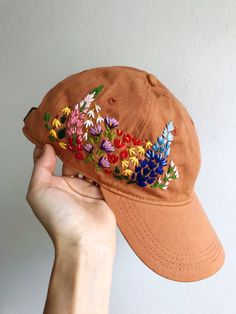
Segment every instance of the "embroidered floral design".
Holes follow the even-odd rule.
[[[92,90],[77,104],[73,106],[67,105],[53,118],[49,112],[45,113],[43,117],[46,127],[49,132],[48,137],[52,142],[57,142],[61,149],[70,150],[74,155],[76,159],[81,160],[86,163],[90,162],[94,163],[97,171],[104,171],[107,175],[112,175],[119,180],[125,180],[127,184],[136,184],[141,187],[159,188],[163,190],[167,189],[171,181],[179,177],[178,170],[172,159],[168,163],[168,159],[175,129],[172,121],[169,121],[164,128],[162,135],[158,137],[154,143],[146,139],[144,140],[136,137],[119,128],[119,121],[114,117],[101,115],[101,107],[96,102],[96,97],[102,90],[104,86],[100,85]],[[164,167],[168,167],[165,173]]]

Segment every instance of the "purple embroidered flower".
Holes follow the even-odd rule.
[[[106,140],[103,140],[100,146],[100,149],[106,152],[110,152],[114,151],[114,147],[111,145],[110,141]]]
[[[84,146],[84,150],[89,153],[91,153],[93,149],[94,148],[92,144],[88,143],[87,142]]]
[[[111,129],[116,127],[117,125],[118,127],[118,121],[114,118],[107,116],[106,115],[104,122],[105,120],[106,125],[110,128],[111,128]]]
[[[101,125],[97,124],[99,125],[94,126],[96,127],[91,127],[90,130],[90,134],[95,135],[93,136],[97,136],[101,134],[102,130]]]
[[[98,165],[104,168],[109,168],[110,164],[107,158],[103,156],[101,157],[100,158],[98,162]]]

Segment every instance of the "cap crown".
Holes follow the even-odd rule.
[[[57,154],[64,163],[76,169],[95,181],[115,192],[144,202],[164,204],[175,204],[190,201],[200,166],[200,152],[198,139],[194,124],[185,108],[155,76],[143,70],[125,66],[111,66],[90,69],[71,75],[54,86],[45,96],[36,110],[31,112],[25,121],[24,133],[35,143],[41,145],[47,142],[53,145]]]

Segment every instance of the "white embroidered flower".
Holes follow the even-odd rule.
[[[88,133],[86,131],[83,136],[83,138],[86,142],[88,138]]]
[[[86,120],[84,123],[84,124],[86,127],[87,128],[91,126],[93,126],[93,124],[92,120]]]
[[[74,109],[77,110],[79,110],[78,106],[80,105],[76,104]]]
[[[99,112],[101,109],[101,107],[97,104],[95,104],[95,108],[96,112]]]
[[[90,117],[95,118],[94,111],[94,109],[91,109],[91,110],[87,112],[87,114],[90,118],[92,118]]]
[[[100,123],[105,120],[104,119],[103,117],[99,115],[96,120],[96,123]]]

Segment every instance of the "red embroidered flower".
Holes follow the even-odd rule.
[[[75,146],[73,146],[73,145],[69,143],[68,147],[70,151],[74,152],[75,150]]]
[[[123,136],[123,141],[127,143],[130,143],[131,141],[131,135],[129,134],[127,134]]]
[[[77,151],[82,151],[83,150],[83,146],[81,142],[80,144],[77,145],[76,148]]]
[[[125,145],[122,141],[121,139],[115,139],[114,142],[114,146],[117,148],[121,148]]]
[[[120,136],[123,134],[123,131],[119,129],[117,131],[117,135]]]
[[[121,151],[120,154],[120,158],[123,159],[127,158],[128,156],[128,151],[125,149]]]
[[[108,159],[110,163],[114,163],[113,164],[117,162],[119,157],[114,154],[108,154]]]
[[[111,174],[112,172],[112,170],[110,169],[104,169],[104,172],[107,174]]]
[[[132,141],[134,145],[142,145],[142,139],[139,139],[134,137],[133,139],[132,137]]]
[[[76,153],[75,156],[77,159],[82,160],[84,159],[84,156],[82,152],[80,151]]]

